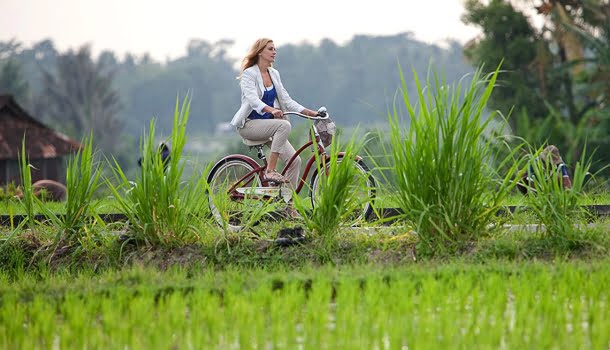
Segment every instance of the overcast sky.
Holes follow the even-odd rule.
[[[138,55],[148,52],[154,58],[162,61],[183,55],[190,39],[202,39],[212,43],[223,38],[236,40],[231,56],[241,57],[256,38],[263,37],[273,38],[277,46],[289,43],[309,42],[315,44],[325,37],[342,44],[357,34],[388,35],[409,31],[413,32],[416,38],[427,42],[440,43],[450,38],[463,43],[479,33],[477,28],[466,26],[459,20],[464,11],[463,0],[351,0],[283,0],[261,1],[227,0],[39,0],[0,0],[0,40],[5,41],[14,38],[28,45],[46,38],[53,39],[57,49],[61,51],[88,43],[96,54],[105,49],[111,49],[121,57],[126,51]]]

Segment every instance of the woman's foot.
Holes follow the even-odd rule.
[[[287,178],[275,170],[270,170],[265,171],[265,178],[270,181],[272,181],[278,183],[288,183],[289,181]]]

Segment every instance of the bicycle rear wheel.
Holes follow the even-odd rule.
[[[353,164],[357,171],[353,179],[351,179],[349,186],[349,193],[354,196],[355,201],[359,205],[355,208],[348,208],[352,211],[345,217],[350,221],[356,222],[362,220],[366,220],[373,212],[373,207],[376,196],[376,184],[374,178],[366,164],[361,160],[353,160]],[[321,181],[317,168],[311,177],[310,190],[312,205],[314,209],[320,197],[320,187]],[[326,164],[327,171],[329,170],[331,160],[328,160]],[[343,157],[339,157],[337,162],[343,161]]]
[[[237,192],[235,188],[252,187],[260,187],[262,182],[257,172],[250,174],[255,168],[252,163],[238,157],[228,157],[222,159],[216,163],[210,172],[207,179],[209,187],[208,200],[210,210],[212,215],[218,224],[222,227],[226,227],[232,231],[238,231],[243,228],[243,224],[242,220],[246,212],[253,209],[247,207],[246,203]]]

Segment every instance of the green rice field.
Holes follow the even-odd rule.
[[[0,274],[0,347],[6,349],[515,349],[608,349],[610,345],[610,309],[609,305],[610,267],[608,259],[594,262],[540,262],[434,265],[423,264],[384,268],[368,266],[303,268],[298,270],[281,271],[229,269],[224,271],[175,269],[164,272],[136,267],[117,272],[82,272],[78,275],[57,273]]]
[[[28,157],[19,158],[22,192],[16,199],[16,188],[0,202],[3,225],[0,229],[0,349],[406,349],[610,349],[610,241],[606,217],[590,215],[582,206],[609,203],[607,187],[588,180],[591,161],[584,155],[574,166],[572,186],[566,189],[556,180],[558,168],[547,174],[536,145],[517,145],[504,155],[484,130],[493,118],[482,114],[500,71],[500,66],[491,74],[478,70],[467,87],[446,88],[435,73],[423,86],[415,73],[417,95],[402,94],[410,129],[396,108],[389,116],[389,137],[376,141],[382,161],[368,164],[379,173],[374,208],[399,208],[405,215],[389,221],[365,222],[359,214],[374,188],[357,177],[351,162],[364,144],[354,136],[343,145],[337,137],[328,151],[328,175],[321,178],[314,207],[304,194],[292,198],[300,220],[275,214],[287,203],[248,197],[232,201],[227,190],[213,191],[214,181],[206,181],[212,165],[185,177],[185,162],[180,160],[185,145],[190,98],[176,105],[171,140],[172,152],[167,168],[158,155],[154,119],[141,142],[142,165],[134,180],[116,162],[98,162],[91,138],[69,161],[66,170],[67,201],[47,204],[35,195]],[[515,195],[521,169],[533,167],[536,181],[528,181],[528,196]],[[121,214],[124,220],[107,224],[101,216],[107,213]],[[526,206],[511,215],[497,215],[508,205]],[[367,196],[359,198],[356,190],[366,190]]]

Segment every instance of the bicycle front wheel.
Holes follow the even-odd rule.
[[[376,196],[376,186],[374,178],[365,163],[361,160],[353,160],[353,164],[356,169],[355,175],[349,182],[349,193],[353,200],[352,202],[357,204],[355,207],[345,208],[351,212],[346,215],[347,220],[353,221],[366,220],[373,212],[373,207]],[[321,177],[316,168],[311,178],[311,184],[310,191],[312,204],[312,208],[315,208],[321,196]],[[326,165],[326,172],[329,172],[331,160],[327,160]],[[342,162],[344,157],[339,157],[336,162]]]
[[[243,199],[237,192],[235,188],[252,187],[261,187],[261,180],[257,172],[250,174],[255,168],[252,163],[237,157],[228,157],[221,160],[213,167],[208,176],[208,183],[209,187],[208,200],[210,210],[213,217],[218,224],[222,227],[226,227],[230,230],[235,231],[241,230],[243,226],[242,220],[244,213],[252,208],[247,208]]]

